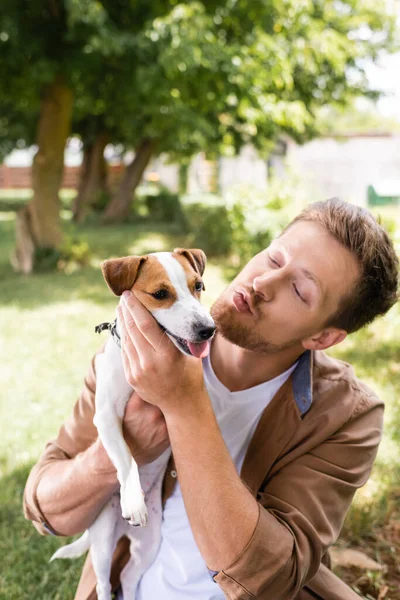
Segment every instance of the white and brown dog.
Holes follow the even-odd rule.
[[[126,405],[133,390],[125,378],[119,344],[118,322],[112,328],[113,335],[108,339],[103,353],[96,356],[96,390],[95,403],[96,409],[94,421],[101,441],[116,469],[120,488],[120,503],[114,495],[104,507],[91,527],[76,541],[59,549],[51,558],[73,558],[81,555],[90,548],[93,567],[97,578],[97,595],[99,600],[111,600],[110,572],[112,556],[118,541],[124,535],[130,539],[130,560],[121,572],[121,584],[124,598],[135,598],[136,589],[140,578],[154,560],[159,548],[162,516],[161,493],[162,482],[170,454],[170,448],[153,462],[138,468],[122,435],[122,423]],[[173,253],[163,252],[140,256],[132,256],[108,260],[102,264],[102,272],[109,287],[116,296],[134,287],[137,297],[151,313],[178,349],[184,353],[200,358],[208,355],[209,341],[215,330],[215,323],[199,301],[201,292],[204,288],[202,278],[206,261],[205,255],[201,250],[176,248]],[[147,528],[132,528],[132,525],[145,526],[148,520]]]

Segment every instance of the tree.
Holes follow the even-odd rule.
[[[186,160],[196,152],[204,150],[210,155],[238,152],[244,144],[251,143],[265,156],[278,136],[285,133],[302,143],[318,134],[317,110],[327,104],[344,106],[359,95],[377,96],[370,87],[364,71],[366,60],[375,60],[383,48],[389,51],[393,44],[393,20],[384,14],[382,6],[365,0],[329,1],[262,0],[255,2],[193,2],[177,5],[160,17],[147,21],[136,36],[132,55],[107,74],[112,78],[114,93],[118,98],[118,112],[112,102],[104,102],[104,119],[112,133],[110,140],[135,149],[135,156],[104,215],[104,221],[121,220],[128,214],[134,191],[150,158],[156,154],[165,153],[177,160]]]
[[[62,232],[60,222],[60,210],[58,193],[62,179],[64,162],[63,157],[65,144],[69,131],[72,109],[72,91],[65,83],[62,77],[56,77],[54,82],[44,88],[42,93],[41,110],[37,134],[37,140],[38,150],[34,158],[32,168],[32,176],[33,198],[17,215],[16,234],[16,247],[13,262],[15,269],[29,274],[34,266],[35,254],[38,249],[58,248],[62,241]]]
[[[11,81],[10,89],[0,93],[2,120],[0,124],[0,149],[8,150],[19,134],[25,140],[32,141],[32,120],[29,116],[29,102],[33,99],[32,108],[37,116],[35,140],[38,146],[32,169],[33,198],[17,217],[17,242],[12,265],[18,270],[28,273],[33,269],[37,258],[43,251],[50,252],[61,246],[62,236],[58,191],[62,180],[63,158],[65,142],[70,133],[74,93],[81,88],[92,72],[100,72],[102,61],[109,56],[120,57],[132,43],[134,35],[129,22],[127,28],[116,26],[113,20],[115,12],[134,3],[127,0],[111,3],[107,12],[102,4],[96,0],[49,0],[45,1],[33,0],[29,3],[18,0],[6,0],[2,3],[0,43],[4,51],[0,56],[0,71],[4,81]],[[146,2],[136,4],[131,14],[150,13]],[[26,117],[25,126],[19,128],[15,125],[20,117]],[[154,6],[159,7],[169,4],[155,1]]]
[[[80,171],[80,175],[78,191],[73,203],[72,211],[73,215],[73,220],[78,223],[82,221],[90,210],[99,206],[102,202],[102,196],[108,196],[110,192],[108,185],[107,170],[107,166],[104,155],[104,152],[109,140],[109,134],[106,130],[105,126],[100,123],[94,118],[85,120],[85,122],[75,126],[75,132],[79,132],[81,138],[83,143],[83,159]]]
[[[91,64],[91,68],[79,82],[76,91],[76,99],[72,129],[82,140],[84,157],[79,189],[73,208],[74,221],[81,221],[93,206],[98,206],[100,197],[111,193],[106,180],[106,167],[104,159],[104,148],[109,141],[132,148],[137,142],[130,122],[126,119],[126,128],[121,127],[124,106],[131,115],[135,99],[135,91],[129,85],[136,60],[137,47],[136,38],[147,22],[152,22],[154,18],[170,11],[174,0],[132,2],[128,0],[103,0],[102,5],[112,33],[111,40],[114,46],[113,51],[104,51],[101,60]],[[128,168],[124,178],[128,182],[137,177],[137,165],[144,161],[139,158],[134,167]],[[121,182],[122,190],[127,183]]]
[[[70,114],[66,108],[74,94],[74,121],[78,124],[93,120],[92,139],[87,139],[87,164],[98,164],[95,160],[89,161],[90,146],[103,134],[112,142],[137,151],[134,161],[128,166],[121,184],[104,215],[104,221],[119,220],[127,214],[135,188],[151,155],[166,153],[173,159],[188,158],[200,149],[212,155],[237,152],[244,144],[251,143],[265,156],[283,131],[301,143],[317,134],[316,110],[326,104],[344,105],[359,95],[377,96],[365,77],[366,60],[375,60],[384,47],[388,52],[393,48],[394,20],[385,15],[383,3],[370,0],[265,0],[224,2],[215,0],[194,1],[179,4],[175,1],[81,0],[32,0],[28,5],[20,0],[4,0],[3,10],[1,43],[7,46],[7,61],[0,58],[0,71],[5,82],[14,77],[26,105],[19,107],[20,114],[27,115],[26,99],[41,98],[39,131],[49,131],[50,103],[44,100],[56,84],[65,103],[62,113],[64,120],[63,135],[68,135]],[[48,244],[54,248],[61,234],[56,187],[59,180],[59,159],[34,176],[34,199],[27,210],[23,226],[23,240],[30,231],[29,253]],[[35,221],[44,230],[53,229],[53,236],[38,237],[32,225]],[[49,210],[38,210],[46,201],[42,193],[50,189],[47,207],[52,207],[46,225],[43,217]],[[16,124],[15,113],[5,116],[10,124]],[[59,158],[61,143],[53,141]],[[82,136],[91,128],[85,125]],[[10,102],[5,108],[14,112]],[[87,188],[98,189],[98,183]],[[36,99],[32,106],[38,111]]]

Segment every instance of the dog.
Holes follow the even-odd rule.
[[[130,539],[130,559],[121,573],[121,584],[124,598],[135,598],[137,586],[142,575],[155,559],[160,543],[162,511],[161,492],[163,478],[171,452],[170,448],[150,464],[138,467],[123,437],[122,424],[125,408],[132,391],[125,377],[122,363],[120,335],[117,318],[113,325],[104,322],[96,330],[110,329],[112,334],[106,342],[104,352],[96,356],[95,424],[101,441],[116,469],[120,488],[119,494],[112,496],[89,529],[76,541],[59,549],[50,559],[79,557],[90,548],[92,562],[97,581],[96,588],[98,600],[111,600],[110,574],[112,557],[118,540],[125,535]],[[117,296],[133,288],[138,298],[151,313],[176,347],[183,353],[200,358],[207,356],[209,349],[209,342],[215,331],[215,324],[209,314],[200,303],[200,296],[204,286],[202,279],[206,263],[206,256],[202,250],[177,248],[172,253],[161,252],[140,256],[131,256],[107,260],[101,266],[104,278],[111,291]]]

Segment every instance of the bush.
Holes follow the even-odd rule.
[[[88,243],[84,241],[76,239],[72,239],[67,237],[64,242],[60,251],[61,255],[57,264],[57,268],[67,273],[73,272],[83,266],[89,264],[91,255]]]
[[[97,193],[95,198],[91,207],[96,213],[103,213],[110,202],[111,200],[111,195],[108,191],[104,190],[99,190]]]
[[[295,192],[292,180],[271,179],[265,192],[251,186],[245,185],[234,186],[226,196],[228,215],[232,231],[232,246],[236,265],[241,267],[245,264],[256,254],[268,246],[290,220],[290,214]]]
[[[145,201],[147,208],[148,218],[153,221],[172,222],[183,223],[183,213],[179,198],[177,194],[171,192],[165,188],[161,188],[156,194],[150,194],[145,197]]]
[[[90,259],[90,252],[88,244],[82,241],[66,238],[63,244],[60,248],[44,247],[35,249],[34,262],[34,270],[37,272],[42,272],[54,270],[59,270],[68,274],[89,263]]]
[[[211,194],[197,195],[182,197],[182,205],[189,233],[187,244],[192,247],[198,247],[202,249],[210,256],[218,256],[230,254],[232,249],[232,230],[227,209],[222,199]]]
[[[204,249],[207,254],[216,256],[223,255],[231,255],[235,267],[240,268],[261,250],[267,247],[274,238],[290,220],[293,201],[297,193],[297,184],[292,177],[284,180],[271,177],[266,191],[261,191],[255,187],[244,184],[233,187],[226,195],[225,199],[211,194],[204,194],[182,197],[182,203],[190,233],[190,243]]]

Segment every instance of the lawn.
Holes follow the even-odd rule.
[[[113,318],[116,302],[104,283],[99,267],[101,260],[110,257],[159,250],[167,250],[185,244],[185,237],[173,226],[145,223],[99,228],[93,224],[76,228],[66,217],[64,224],[66,233],[88,243],[91,253],[90,264],[70,272],[44,273],[29,277],[13,274],[9,265],[9,255],[14,244],[15,212],[10,211],[0,212],[0,343],[3,350],[0,371],[3,391],[0,398],[1,435],[0,440],[0,559],[0,600],[57,599],[72,600],[83,560],[54,562],[50,566],[47,561],[60,544],[60,539],[39,536],[30,523],[23,519],[21,507],[22,492],[29,470],[41,452],[47,440],[55,436],[60,424],[69,413],[75,401],[91,357],[102,340],[94,331],[94,325]],[[400,563],[398,537],[393,533],[400,511],[400,470],[398,459],[400,444],[400,412],[398,399],[400,392],[400,311],[397,307],[366,330],[353,335],[333,353],[354,366],[356,373],[373,387],[386,401],[385,434],[371,480],[358,494],[347,519],[341,544],[361,547],[377,560]],[[344,571],[342,575],[374,599],[387,584],[386,600],[397,600],[400,595],[390,588],[395,587],[396,567],[392,567],[388,575],[367,575],[368,581],[360,581],[358,572]],[[227,283],[224,276],[226,271],[224,262],[210,260],[205,275],[206,290],[203,300],[208,308]]]

